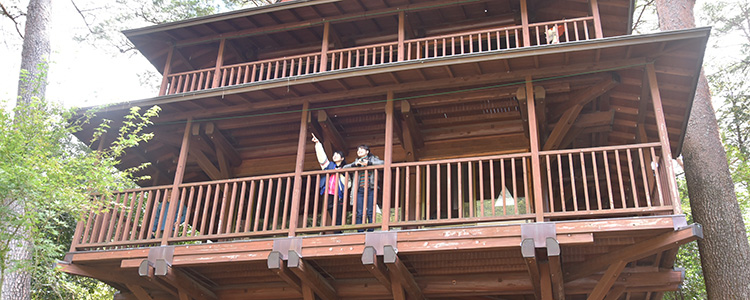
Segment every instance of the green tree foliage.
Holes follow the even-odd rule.
[[[98,293],[111,294],[111,290],[102,289],[99,282],[81,278],[71,280],[68,276],[56,271],[52,267],[68,249],[76,221],[86,212],[96,209],[100,205],[92,200],[91,193],[105,194],[113,190],[133,186],[132,175],[135,170],[146,167],[147,163],[121,172],[117,170],[118,158],[129,148],[149,140],[153,135],[144,131],[160,110],[157,106],[142,113],[139,108],[132,109],[117,132],[118,136],[112,146],[102,151],[92,151],[71,135],[80,130],[80,126],[91,119],[92,111],[79,116],[76,110],[68,109],[34,96],[28,104],[20,102],[10,111],[8,102],[0,102],[0,168],[0,197],[3,201],[0,211],[0,224],[4,230],[0,231],[0,267],[4,273],[12,270],[6,259],[10,240],[19,237],[18,232],[28,232],[34,255],[31,260],[13,264],[13,268],[22,268],[32,274],[32,293],[35,299],[85,299]],[[10,208],[15,201],[23,207],[24,214],[17,214]],[[104,123],[98,127],[97,135],[109,129],[108,123]]]

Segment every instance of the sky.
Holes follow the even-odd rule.
[[[72,33],[85,32],[85,24],[74,8],[70,1],[53,1],[53,11],[51,31],[51,45],[53,50],[48,80],[47,99],[61,102],[66,106],[83,107],[148,98],[157,95],[158,91],[155,84],[142,84],[138,75],[148,71],[155,72],[155,68],[140,54],[125,55],[116,53],[111,49],[99,49],[89,44],[76,42],[72,38]],[[1,35],[0,46],[0,99],[9,101],[15,97],[20,64],[20,37]],[[728,38],[716,47],[708,47],[704,62],[710,62],[733,56],[739,57],[739,43]],[[7,20],[0,20],[0,30],[15,32]],[[698,0],[696,4],[696,14],[700,16],[700,9],[707,0]],[[696,21],[699,26],[706,26],[705,22],[698,17]],[[711,73],[713,66],[706,64],[707,73]]]

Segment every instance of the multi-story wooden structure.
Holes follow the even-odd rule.
[[[121,291],[115,299],[661,299],[663,292],[678,289],[683,277],[673,266],[678,246],[701,237],[699,225],[689,225],[681,213],[671,160],[679,154],[709,32],[706,28],[641,35],[630,35],[633,1],[623,0],[308,0],[299,0],[126,31],[127,36],[164,76],[158,97],[110,106],[99,117],[117,120],[132,106],[161,106],[152,141],[128,152],[121,167],[152,162],[144,172],[153,178],[139,189],[115,192],[106,211],[89,214],[78,226],[63,271],[104,280]],[[326,209],[336,196],[321,194],[319,183],[336,174],[349,178],[372,173],[380,210],[373,220],[358,225],[352,214],[357,203],[347,189],[339,212]],[[314,155],[311,132],[322,139],[328,152],[344,150],[352,162],[357,144],[367,144],[386,164],[367,168],[321,171]]]

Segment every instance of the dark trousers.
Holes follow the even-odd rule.
[[[372,223],[373,215],[375,208],[373,204],[374,202],[373,188],[367,188],[359,187],[357,195],[357,204],[355,224],[363,224],[363,213],[365,205],[367,207],[365,216],[367,223]],[[365,202],[365,197],[367,198]]]

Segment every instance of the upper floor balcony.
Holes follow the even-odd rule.
[[[277,79],[287,79],[292,80],[296,77],[316,74],[328,71],[341,71],[355,68],[388,64],[398,62],[457,56],[477,53],[508,50],[536,46],[583,41],[602,37],[600,21],[592,16],[520,25],[506,25],[478,30],[462,31],[450,34],[411,39],[404,39],[401,33],[397,41],[338,49],[328,49],[325,42],[322,50],[308,53],[226,65],[218,63],[215,67],[165,74],[159,95],[168,95],[193,92],[213,88],[228,87]],[[328,36],[329,26],[325,26],[324,36]],[[218,49],[224,49],[224,39]],[[216,61],[221,61],[223,56],[219,55]]]

